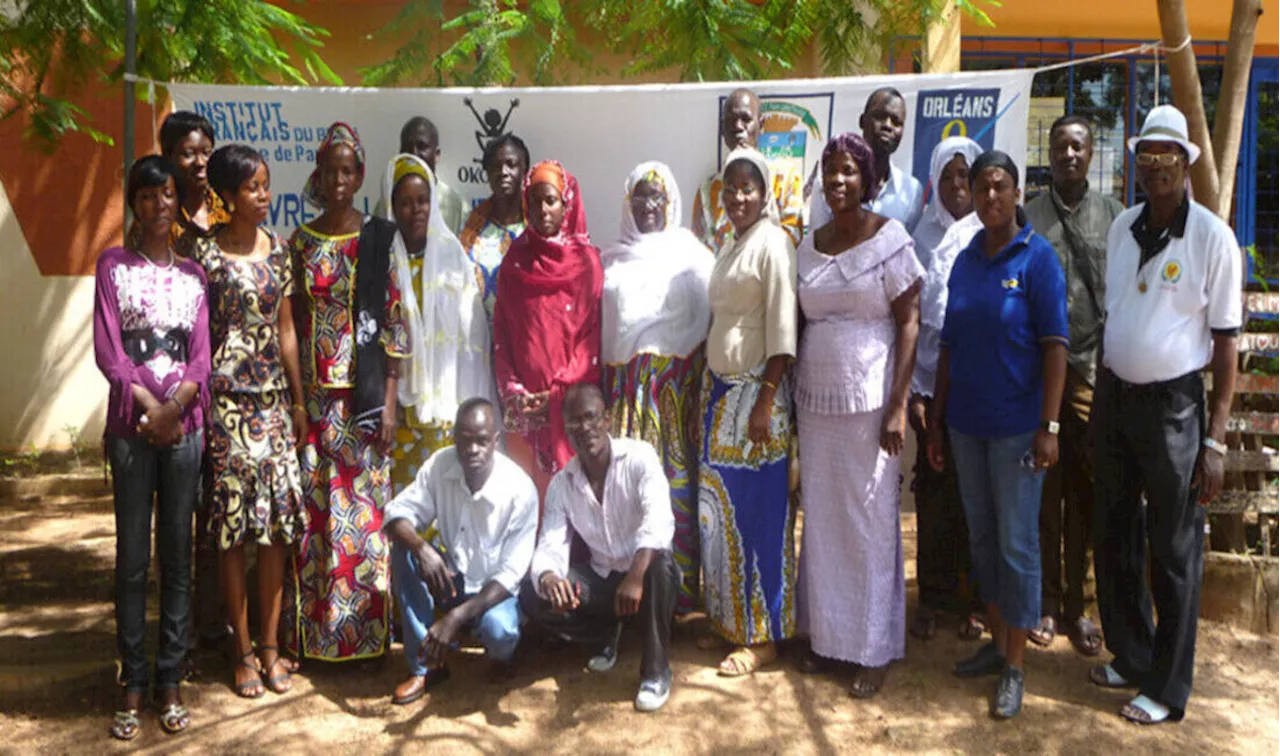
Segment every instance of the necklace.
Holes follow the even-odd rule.
[[[167,269],[172,267],[175,261],[174,249],[170,246],[167,247],[168,255],[168,263],[161,265],[153,260],[139,249],[134,250],[149,266],[161,269]]]

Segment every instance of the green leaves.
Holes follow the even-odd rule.
[[[155,80],[264,84],[284,82],[301,85],[322,82],[338,85],[343,82],[319,56],[329,32],[266,0],[138,0],[138,76]],[[68,133],[80,132],[99,142],[111,144],[111,137],[91,127],[87,113],[66,100],[94,77],[114,84],[123,77],[125,6],[123,0],[27,0],[11,15],[0,14],[0,120],[22,115],[27,119],[26,138],[48,152]]]
[[[409,0],[380,36],[387,37],[413,31],[387,62],[361,70],[364,83],[375,87],[400,84],[510,86],[522,77],[538,85],[568,83],[567,69],[583,73],[603,72],[596,56],[607,52],[624,58],[617,73],[627,77],[674,71],[680,81],[751,80],[790,75],[802,57],[816,51],[823,73],[836,75],[882,66],[882,51],[894,36],[921,36],[928,22],[938,17],[945,0],[590,0],[576,0],[570,17],[559,0],[470,0],[463,11],[446,20],[441,0]],[[992,21],[978,5],[999,6],[995,0],[955,0],[960,11],[989,26]]]

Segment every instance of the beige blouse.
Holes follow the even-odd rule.
[[[762,217],[740,240],[731,238],[718,255],[711,276],[709,288],[712,322],[706,348],[707,361],[710,369],[721,375],[729,375],[757,370],[772,355],[796,355],[797,343],[796,251],[787,233],[775,223]]]

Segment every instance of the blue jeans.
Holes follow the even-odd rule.
[[[1041,563],[1039,537],[1039,519],[1044,472],[1024,466],[1021,461],[1031,448],[1035,432],[1000,438],[982,438],[961,433],[952,428],[949,432],[968,528],[973,571],[984,601],[998,605],[1003,621],[1011,628],[1029,630],[1038,626],[1041,616]]]
[[[392,541],[391,562],[393,586],[400,613],[402,636],[407,667],[411,675],[424,675],[428,668],[419,655],[428,630],[435,620],[436,601],[418,573],[416,559],[410,551]],[[518,602],[516,595],[512,595],[492,607],[471,623],[471,628],[478,636],[489,658],[502,662],[511,661],[520,638]],[[448,611],[476,595],[465,593],[463,577],[459,574],[455,580],[456,597],[441,604],[441,609]]]
[[[159,565],[160,601],[159,643],[155,663],[155,681],[158,689],[176,688],[182,679],[181,665],[188,648],[192,523],[204,445],[202,432],[198,430],[184,436],[174,447],[161,448],[135,437],[104,436],[104,446],[111,465],[116,529],[115,599],[118,649],[121,660],[120,680],[127,693],[145,693],[149,686],[146,653],[146,615],[148,570],[151,559],[152,515],[155,511],[155,539]]]

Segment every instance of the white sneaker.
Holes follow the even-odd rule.
[[[643,680],[640,685],[635,701],[636,710],[642,712],[653,712],[662,708],[669,699],[673,672],[669,669],[659,678]]]
[[[623,623],[618,623],[616,627],[612,642],[604,647],[599,653],[591,657],[587,664],[587,669],[592,672],[599,673],[608,672],[616,665],[619,645],[623,627]]]

